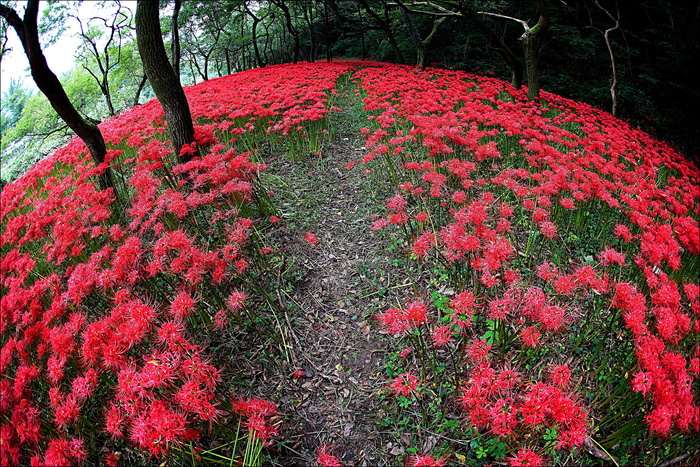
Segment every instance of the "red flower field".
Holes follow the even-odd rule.
[[[367,228],[398,247],[391,250],[415,271],[401,304],[389,303],[376,311],[372,334],[394,343],[380,400],[412,415],[402,429],[440,431],[447,440],[428,454],[418,445],[401,459],[408,465],[487,464],[525,465],[645,462],[632,447],[641,443],[670,457],[698,454],[693,442],[700,428],[700,172],[668,146],[604,112],[545,92],[535,101],[500,80],[460,72],[367,62],[339,62],[272,66],[218,78],[187,88],[201,156],[178,166],[166,136],[163,110],[155,100],[101,123],[116,187],[102,192],[95,181],[107,166],[94,167],[83,143],[76,139],[3,189],[1,201],[0,404],[0,465],[64,465],[120,462],[121,450],[135,451],[126,463],[147,459],[251,465],[274,459],[274,445],[287,437],[277,402],[241,394],[221,376],[230,372],[210,342],[233,325],[268,334],[276,322],[290,322],[275,302],[272,256],[285,254],[268,240],[283,227],[283,215],[262,181],[271,155],[295,162],[319,153],[335,135],[328,119],[343,88],[364,121],[365,150],[350,171],[364,171],[379,192],[391,195],[366,218]],[[356,465],[339,448],[325,443],[307,457],[323,465]],[[302,236],[308,250],[323,248],[323,225]],[[221,439],[221,449],[204,441]]]

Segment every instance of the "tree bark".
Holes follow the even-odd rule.
[[[437,32],[439,27],[446,18],[444,17],[434,20],[432,29],[429,35],[424,39],[422,39],[413,19],[410,14],[409,9],[399,0],[397,0],[397,3],[401,9],[403,14],[410,34],[415,44],[417,55],[416,66],[420,69],[424,69],[425,65],[427,49],[430,43]]]
[[[397,43],[390,26],[388,19],[388,12],[385,4],[385,18],[382,18],[381,16],[371,9],[366,0],[359,0],[359,3],[364,7],[366,12],[376,21],[380,29],[384,31],[396,57],[397,63],[405,63],[405,59]]]
[[[357,5],[358,18],[359,20],[360,25],[361,45],[361,58],[363,62],[366,58],[365,33],[365,29],[362,20],[361,9],[359,5]]]
[[[194,129],[189,106],[183,89],[177,76],[169,63],[162,37],[159,18],[159,3],[151,0],[138,0],[135,17],[137,44],[144,68],[152,88],[163,108],[165,115],[172,144],[179,162],[183,163],[191,160],[192,154],[181,154],[182,147],[192,142],[194,135]]]
[[[181,0],[175,0],[174,10],[172,17],[172,42],[171,46],[172,60],[172,66],[175,74],[180,80],[180,69],[181,55],[179,35],[179,30],[178,19],[181,6]]]
[[[331,52],[332,48],[330,41],[330,26],[331,28],[330,18],[328,10],[328,0],[323,4],[324,31],[325,53],[327,62],[330,63],[332,60]]]
[[[539,37],[549,26],[550,21],[547,0],[537,0],[539,15],[540,15],[537,23],[534,27],[530,27],[527,21],[520,19],[500,14],[487,12],[479,12],[481,14],[513,21],[520,23],[524,27],[524,32],[520,38],[522,44],[526,65],[526,69],[528,84],[528,99],[535,99],[539,97],[540,90],[538,61],[539,49]]]
[[[528,82],[528,99],[534,99],[539,98],[540,92],[539,69],[539,47],[541,35],[548,29],[550,21],[548,5],[546,0],[538,0],[537,3],[540,16],[536,25],[525,32],[522,37],[525,57]]]
[[[40,45],[37,23],[39,0],[29,0],[22,20],[15,11],[4,4],[0,4],[0,14],[13,28],[19,37],[29,62],[32,76],[37,86],[46,97],[56,112],[86,145],[96,165],[102,164],[106,155],[106,145],[99,128],[83,119],[70,101],[59,80],[49,67]],[[100,186],[103,190],[114,186],[110,167],[108,166],[99,179]]]
[[[609,17],[614,21],[614,26],[603,31],[597,28],[594,28],[603,34],[610,58],[612,71],[612,81],[610,89],[612,102],[612,107],[611,112],[614,117],[617,113],[617,96],[616,92],[617,86],[617,71],[615,57],[610,39],[610,33],[620,28],[620,13],[618,7],[616,17],[613,17],[611,13],[599,4],[598,0],[594,0],[595,5],[605,13]],[[673,25],[672,21],[670,25]]]
[[[517,89],[522,88],[523,76],[523,66],[521,62],[513,53],[509,47],[505,44],[491,27],[480,17],[479,13],[466,3],[460,5],[459,11],[461,15],[469,19],[476,25],[478,30],[484,35],[492,46],[497,48],[502,58],[511,69],[513,74],[512,79],[513,86]]]
[[[243,4],[246,11],[253,21],[252,30],[252,39],[254,52],[257,64],[259,68],[264,68],[265,64],[262,59],[259,49],[257,41],[257,27],[261,19],[256,16],[248,7],[247,0]]]
[[[293,63],[295,64],[299,62],[300,56],[300,49],[301,49],[299,36],[298,32],[294,26],[291,19],[291,15],[289,9],[284,0],[272,0],[272,3],[279,7],[282,10],[285,17],[287,28],[289,32],[292,36],[294,41],[294,54]]]
[[[141,93],[147,82],[147,76],[144,74],[143,78],[140,80],[139,85],[136,92],[134,96],[132,107],[140,104],[139,103]]]

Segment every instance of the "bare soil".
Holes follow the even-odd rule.
[[[382,427],[379,422],[387,417],[382,396],[385,391],[384,357],[393,341],[380,333],[373,316],[391,306],[399,305],[401,297],[412,292],[411,283],[381,234],[371,231],[372,215],[385,199],[359,165],[348,171],[347,164],[361,158],[365,149],[357,126],[364,122],[352,121],[351,109],[344,110],[333,117],[332,140],[325,144],[320,154],[293,163],[284,157],[270,158],[263,179],[274,192],[273,199],[283,215],[282,228],[273,236],[283,262],[278,269],[276,300],[281,312],[277,317],[284,342],[270,352],[273,360],[276,349],[281,356],[277,364],[258,363],[258,372],[248,369],[248,377],[264,383],[251,388],[251,397],[263,397],[277,403],[282,417],[279,441],[269,456],[282,465],[315,465],[316,449],[325,442],[335,445],[333,452],[346,466],[376,466],[393,464],[409,441]],[[319,242],[312,246],[303,236],[307,232],[315,233]],[[294,371],[303,371],[303,377],[295,377]]]

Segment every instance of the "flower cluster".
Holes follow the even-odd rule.
[[[700,376],[698,283],[700,172],[668,146],[594,108],[544,92],[540,101],[529,101],[522,92],[499,80],[461,72],[374,64],[356,72],[370,126],[361,130],[368,149],[362,160],[367,172],[381,172],[396,193],[386,201],[386,212],[375,216],[371,229],[403,234],[409,257],[450,277],[441,290],[452,290],[445,313],[432,327],[432,349],[471,349],[470,338],[487,336],[500,353],[518,361],[547,346],[544,337],[560,335],[572,327],[594,333],[586,322],[604,318],[611,323],[625,323],[626,337],[636,349],[638,372],[632,364],[620,373],[621,380],[628,372],[631,390],[643,393],[652,406],[646,420],[652,431],[668,437],[675,429],[685,432],[700,430],[700,400],[695,387]],[[522,403],[537,395],[548,408],[560,403],[583,409],[556,386],[537,383],[514,385],[506,397],[514,427],[522,426]],[[378,317],[386,329],[399,336],[412,327],[403,310],[389,309]],[[495,433],[509,428],[490,415],[469,409],[475,425]],[[540,455],[510,439],[511,462],[530,463]],[[580,421],[565,428],[574,438],[558,443],[559,448],[581,444],[587,424]],[[471,355],[483,367],[484,353],[475,348]],[[563,335],[555,340],[567,339],[581,345],[581,337]],[[536,375],[520,375],[525,380],[537,380]],[[485,401],[474,399],[474,410]]]
[[[254,242],[254,230],[275,225],[257,176],[266,166],[251,161],[252,151],[240,152],[241,138],[249,134],[289,135],[325,119],[330,107],[330,97],[337,80],[356,65],[349,62],[268,67],[213,80],[186,89],[195,124],[195,140],[182,151],[200,155],[181,165],[161,135],[165,132],[163,110],[155,99],[102,123],[100,127],[110,148],[106,157],[113,170],[116,188],[100,191],[93,182],[107,167],[94,166],[83,143],[76,139],[31,169],[25,176],[4,188],[0,207],[2,264],[0,280],[0,371],[1,465],[36,463],[59,465],[79,462],[98,453],[88,453],[81,436],[106,436],[127,440],[152,456],[164,456],[173,445],[199,439],[203,428],[221,420],[227,403],[220,398],[219,371],[195,336],[225,328],[245,312],[250,292],[245,290],[243,276],[254,271],[265,251]],[[262,415],[247,413],[249,432],[267,441],[275,432]]]
[[[567,392],[568,379],[565,375],[569,372],[567,367],[556,368],[550,375],[551,382],[527,382],[519,372],[505,369],[500,371],[493,367],[490,361],[486,360],[473,368],[461,390],[458,403],[463,408],[470,423],[479,429],[487,430],[498,437],[515,439],[524,437],[530,446],[545,442],[540,436],[547,429],[555,429],[557,434],[556,448],[569,448],[582,445],[587,435],[588,418],[586,411],[577,401],[577,397]]]
[[[279,434],[276,426],[271,424],[277,416],[277,408],[275,404],[261,399],[254,398],[243,400],[233,400],[233,409],[247,418],[245,425],[253,438],[262,441],[264,445],[271,442],[271,438]]]

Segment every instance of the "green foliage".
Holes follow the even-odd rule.
[[[30,96],[30,92],[23,86],[21,81],[13,78],[10,82],[8,89],[2,94],[2,106],[0,114],[0,135],[5,135],[8,130],[16,125],[21,117],[23,109]]]

